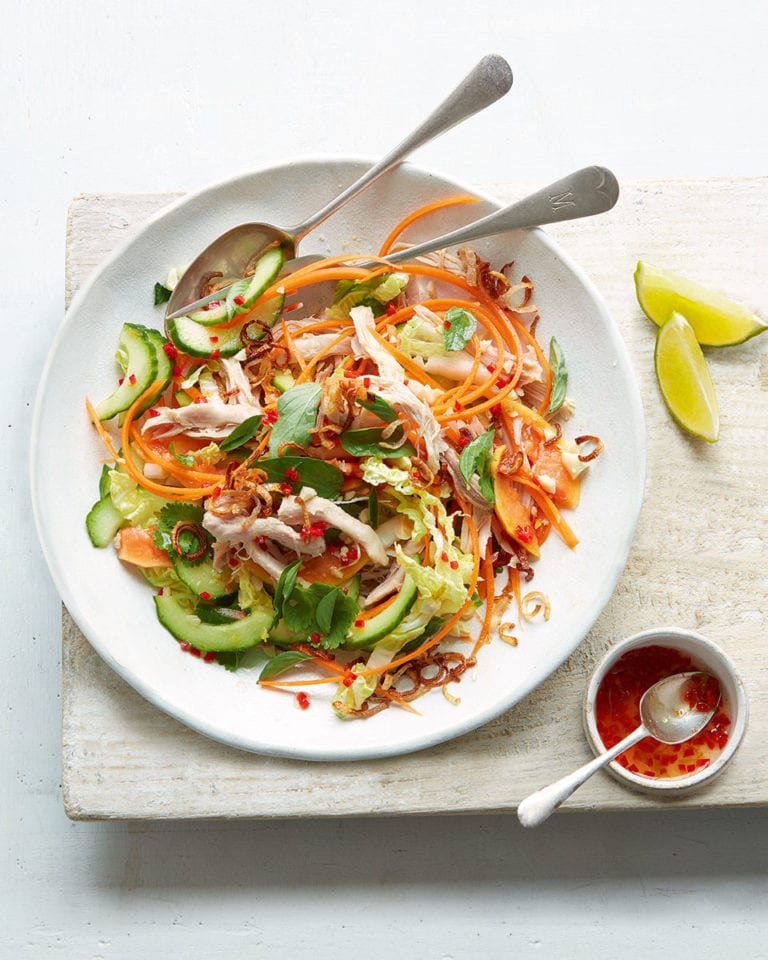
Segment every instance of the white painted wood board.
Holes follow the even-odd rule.
[[[654,329],[635,302],[632,274],[638,257],[689,274],[767,313],[764,255],[768,247],[768,178],[629,182],[616,209],[603,218],[548,228],[597,284],[626,342],[641,385],[648,431],[648,470],[645,501],[627,567],[601,617],[574,655],[527,699],[485,727],[452,742],[408,756],[376,761],[319,764],[257,756],[223,746],[185,728],[146,702],[100,660],[64,610],[63,623],[63,782],[66,813],[72,818],[312,817],[428,813],[512,812],[522,796],[590,757],[580,726],[582,699],[591,665],[615,640],[659,624],[698,629],[723,647],[736,661],[750,697],[751,723],[741,749],[727,771],[711,785],[683,799],[662,802],[628,790],[603,773],[594,777],[561,809],[602,810],[763,805],[768,801],[768,765],[764,760],[763,739],[768,733],[768,669],[766,665],[765,610],[768,593],[768,497],[768,337],[708,354],[721,405],[721,440],[713,447],[687,437],[672,423],[660,398],[653,374]],[[71,204],[67,238],[67,300],[98,262],[137,224],[174,198],[166,195],[82,195]],[[526,194],[531,184],[489,184],[484,189],[504,202]]]

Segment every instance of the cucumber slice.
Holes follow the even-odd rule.
[[[217,325],[230,320],[238,314],[246,312],[277,276],[283,264],[284,258],[282,249],[278,247],[266,252],[259,260],[252,275],[233,284],[221,301],[216,301],[188,314],[188,318],[205,326]],[[242,302],[236,303],[236,297]]]
[[[350,629],[343,646],[349,649],[355,649],[368,648],[394,630],[404,618],[418,597],[418,589],[412,577],[407,573],[398,595],[394,601],[380,613],[366,621],[363,627],[358,628],[353,625]]]
[[[288,371],[282,371],[275,374],[271,382],[273,386],[277,389],[280,394],[284,393],[294,385],[295,381],[293,375]]]
[[[246,649],[254,646],[265,639],[272,619],[272,614],[257,610],[243,618],[228,624],[213,624],[205,623],[196,615],[188,613],[170,594],[164,591],[154,597],[158,618],[165,628],[179,641],[187,642],[200,651],[226,651]]]
[[[157,368],[156,379],[162,381],[157,390],[147,399],[138,412],[143,413],[153,405],[162,395],[170,382],[172,374],[172,364],[164,348],[168,342],[158,330],[142,327],[143,332],[155,350],[157,362]]]
[[[218,600],[232,593],[231,582],[231,576],[214,571],[213,562],[204,560],[200,563],[194,565],[187,563],[170,551],[171,558],[176,575],[193,593],[207,600]]]
[[[158,361],[155,346],[146,334],[146,328],[137,325],[125,323],[119,336],[117,358],[124,372],[124,378],[119,387],[95,407],[99,420],[108,420],[128,409],[135,400],[157,379]]]
[[[181,317],[168,321],[167,328],[168,336],[178,349],[192,357],[209,358],[215,353],[221,357],[232,357],[242,349],[241,332],[246,325],[259,324],[269,327],[273,326],[279,317],[284,301],[284,295],[279,294],[266,301],[250,312],[243,322],[231,327],[208,327],[188,317]],[[261,339],[260,335],[252,339]],[[258,331],[258,325],[253,328]]]
[[[244,301],[240,309],[245,310],[249,308],[276,278],[282,267],[284,259],[283,251],[279,246],[266,252],[259,260],[251,277],[246,278],[247,286],[242,294]]]
[[[226,322],[231,319],[225,298],[220,301],[215,301],[197,310],[190,312],[187,317],[204,326],[210,326]]]
[[[102,548],[112,542],[124,520],[123,516],[114,505],[111,498],[108,494],[94,504],[86,517],[86,528],[91,542],[95,547]]]

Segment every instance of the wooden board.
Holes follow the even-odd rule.
[[[665,803],[679,808],[758,805],[768,802],[768,771],[761,738],[768,733],[768,669],[766,665],[765,610],[768,591],[768,496],[768,337],[708,354],[721,403],[721,440],[713,447],[685,436],[672,423],[660,399],[653,374],[654,329],[636,305],[632,277],[637,258],[674,269],[711,284],[766,313],[764,254],[768,247],[768,179],[641,182],[624,185],[619,206],[605,217],[549,229],[597,284],[626,342],[641,384],[648,430],[648,469],[645,502],[628,564],[609,604],[579,649],[554,675],[523,702],[488,725],[457,740],[410,756],[375,761],[318,764],[256,756],[223,746],[185,728],[150,705],[105,666],[64,611],[63,628],[63,778],[66,813],[72,818],[308,817],[430,813],[512,812],[520,798],[590,757],[579,723],[586,679],[596,659],[618,638],[661,624],[697,629],[719,644],[736,660],[750,696],[751,724],[737,758],[717,781],[696,794]],[[130,229],[174,198],[166,194],[145,196],[83,195],[71,204],[67,241],[67,298],[111,249],[122,242]],[[601,773],[584,786],[563,809],[639,809],[657,807],[663,803],[633,792]],[[485,190],[506,202],[526,194],[531,185],[491,184]]]

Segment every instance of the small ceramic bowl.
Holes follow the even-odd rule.
[[[748,711],[747,699],[743,685],[730,658],[713,642],[694,632],[671,628],[658,628],[637,634],[613,646],[597,664],[588,686],[584,711],[584,725],[588,741],[596,755],[605,752],[605,747],[598,732],[595,711],[595,703],[598,690],[604,678],[622,656],[632,650],[653,646],[671,648],[687,656],[694,662],[694,666],[714,675],[719,680],[723,706],[731,721],[727,743],[708,766],[680,776],[655,778],[632,772],[614,760],[607,768],[615,778],[636,788],[653,794],[671,796],[686,792],[710,781],[724,769],[740,745],[747,725]]]

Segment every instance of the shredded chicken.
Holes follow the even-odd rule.
[[[310,556],[318,556],[325,551],[325,542],[322,536],[305,536],[279,518],[271,517],[257,517],[253,515],[244,518],[237,516],[221,516],[208,509],[204,515],[203,526],[218,539],[236,545],[242,545],[250,552],[251,545],[257,545],[260,538],[266,538],[286,549]]]
[[[303,523],[305,509],[311,521],[321,521],[339,530],[355,541],[365,552],[372,562],[381,565],[388,565],[390,561],[383,544],[374,530],[370,526],[351,516],[335,503],[319,496],[311,488],[303,487],[300,493],[300,498],[303,504],[299,502],[295,496],[285,497],[278,511],[278,519],[287,524]]]
[[[194,403],[180,408],[159,407],[156,414],[145,421],[142,427],[142,434],[150,430],[160,437],[166,438],[182,434],[195,439],[207,438],[213,440],[219,440],[227,437],[236,427],[260,411],[260,407],[253,403],[226,403],[219,401],[210,400],[203,403]]]

